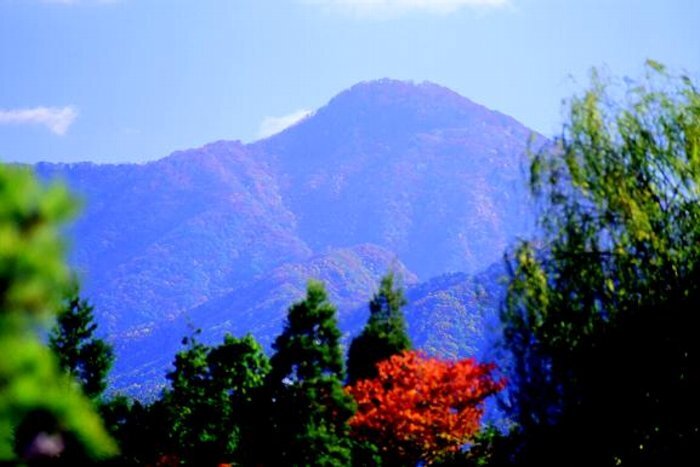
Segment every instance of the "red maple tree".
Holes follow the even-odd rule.
[[[457,451],[479,431],[484,399],[503,388],[504,382],[493,377],[494,365],[477,363],[474,359],[451,361],[430,358],[417,351],[406,351],[378,364],[378,377],[371,379],[361,380],[346,389],[357,401],[358,410],[349,422],[354,436],[361,440],[370,441],[379,447],[382,457],[394,463],[409,465],[420,461],[431,463],[449,453]]]

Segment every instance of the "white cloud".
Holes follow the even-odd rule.
[[[28,124],[43,125],[56,135],[64,135],[77,117],[78,113],[72,106],[59,108],[51,107],[40,107],[25,109],[14,109],[6,110],[0,109],[0,125],[7,124]]]
[[[465,8],[497,8],[509,6],[512,0],[301,0],[305,3],[311,4],[360,15],[387,15],[398,14],[413,11],[419,11],[431,13],[450,13]]]
[[[287,115],[279,117],[268,116],[263,119],[258,130],[258,138],[265,138],[276,134],[297,123],[313,113],[311,110],[302,109]]]

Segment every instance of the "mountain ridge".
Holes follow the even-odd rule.
[[[85,213],[69,231],[75,246],[70,260],[82,274],[85,293],[95,304],[101,326],[119,342],[116,381],[132,367],[163,371],[149,349],[158,348],[156,334],[169,335],[168,326],[182,330],[182,319],[189,313],[220,316],[218,324],[204,319],[209,337],[228,331],[241,332],[236,319],[265,334],[256,336],[266,342],[280,325],[292,295],[279,294],[279,290],[304,290],[305,274],[314,273],[327,282],[332,298],[342,301],[341,313],[350,313],[370,297],[380,276],[395,264],[416,281],[452,272],[475,273],[499,260],[505,247],[518,236],[531,231],[533,223],[522,168],[531,131],[512,118],[496,113],[438,85],[385,80],[359,84],[340,94],[308,118],[278,134],[251,144],[222,140],[143,164],[36,164],[35,169],[44,179],[61,178],[86,201]],[[442,333],[464,334],[455,327],[469,321],[453,317],[451,323],[441,323]],[[193,312],[219,302],[230,311]],[[452,342],[450,348],[467,349]],[[352,291],[343,299],[344,287]],[[289,271],[276,276],[272,271]]]

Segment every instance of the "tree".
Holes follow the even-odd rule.
[[[49,320],[54,317],[71,283],[71,275],[64,258],[64,245],[58,229],[75,211],[75,202],[61,185],[42,186],[28,169],[0,165],[0,356],[0,462],[15,463],[25,460],[37,460],[50,456],[60,456],[62,460],[78,462],[112,456],[116,451],[116,447],[105,431],[90,402],[77,391],[69,378],[61,373],[53,355],[42,341],[40,336]]]
[[[219,419],[218,428],[215,432],[220,459],[246,461],[248,453],[243,452],[249,444],[257,419],[256,397],[270,369],[270,363],[262,348],[252,335],[248,334],[241,339],[226,335],[222,344],[212,349],[207,358],[214,402],[212,415]]]
[[[182,463],[186,465],[196,461],[198,457],[202,457],[202,463],[208,465],[214,462],[205,455],[216,442],[211,411],[212,406],[207,358],[210,348],[196,340],[195,336],[183,338],[182,344],[186,346],[185,350],[178,352],[173,363],[174,369],[166,375],[171,387],[164,395],[164,400],[167,412],[168,427],[172,443],[170,455],[176,452]]]
[[[60,367],[67,372],[80,383],[85,394],[92,399],[99,399],[107,387],[107,377],[114,361],[113,347],[103,340],[93,336],[98,324],[94,323],[93,307],[85,300],[80,298],[76,291],[67,301],[65,308],[59,313],[57,321],[49,337],[49,346],[58,357]]]
[[[252,419],[253,398],[269,370],[269,362],[261,347],[250,334],[238,339],[226,334],[223,343],[215,347],[210,347],[198,342],[194,336],[184,339],[182,343],[188,347],[177,354],[174,363],[174,370],[167,375],[171,383],[171,389],[165,393],[164,403],[170,427],[171,445],[164,454],[175,455],[184,465],[214,465],[241,456],[241,440],[249,436],[246,431],[253,423]]]
[[[160,465],[159,461],[165,452],[170,452],[169,430],[164,429],[164,421],[168,420],[168,414],[163,400],[159,399],[147,405],[125,396],[115,396],[100,405],[100,412],[110,433],[118,443],[120,448],[120,454],[111,465]]]
[[[411,348],[411,343],[407,333],[402,308],[406,303],[402,288],[394,285],[394,272],[390,272],[381,279],[379,290],[373,297],[369,304],[370,316],[366,325],[361,334],[352,340],[348,354],[348,383],[353,384],[360,379],[371,378],[377,376],[377,363]]]
[[[553,145],[534,153],[531,169],[531,189],[543,208],[540,220],[542,239],[521,244],[516,251],[503,317],[506,343],[513,355],[512,382],[512,414],[521,427],[516,461],[524,465],[675,465],[694,452],[700,436],[697,402],[700,347],[694,331],[700,295],[700,95],[689,78],[673,78],[659,65],[650,61],[646,81],[634,84],[625,94],[626,101],[618,104],[606,84],[594,74],[592,89],[570,103],[569,121]]]
[[[358,411],[350,421],[354,437],[371,441],[380,447],[380,456],[386,465],[415,465],[419,462],[432,463],[460,450],[479,431],[484,399],[500,390],[504,383],[493,378],[494,365],[478,364],[472,359],[462,360],[454,362],[429,358],[416,351],[406,351],[378,364],[378,376],[372,379],[363,379],[346,389],[358,404]]]
[[[271,370],[266,381],[264,400],[267,405],[267,434],[261,438],[265,444],[259,453],[269,455],[267,460],[270,465],[350,465],[350,445],[347,422],[354,410],[352,398],[344,392],[342,385],[345,375],[340,339],[341,334],[337,326],[335,307],[328,301],[326,291],[320,282],[309,281],[306,298],[290,308],[284,329],[273,345],[275,352],[271,359]]]

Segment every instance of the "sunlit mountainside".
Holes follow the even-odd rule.
[[[201,326],[204,340],[218,339],[225,331],[240,335],[249,331],[267,345],[279,330],[288,306],[303,295],[307,278],[324,280],[335,303],[346,335],[357,331],[364,323],[366,303],[383,273],[392,268],[399,272],[409,292],[408,323],[416,345],[432,352],[452,355],[479,352],[499,298],[499,267],[480,273],[499,261],[508,243],[532,230],[533,216],[525,186],[526,148],[532,132],[511,117],[489,110],[439,85],[383,80],[359,84],[333,98],[326,106],[284,132],[251,144],[223,141],[180,152],[149,164],[38,164],[35,169],[44,178],[63,178],[85,201],[83,214],[71,229],[73,265],[80,271],[85,296],[94,303],[100,326],[115,344],[118,354],[113,379],[114,386],[137,394],[160,382],[182,336]]]

